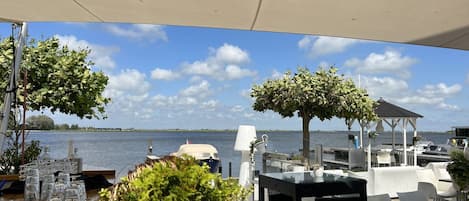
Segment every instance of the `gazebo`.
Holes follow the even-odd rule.
[[[384,132],[383,121],[391,127],[392,135],[392,145],[393,151],[395,148],[395,129],[401,122],[401,127],[403,134],[403,149],[404,165],[407,165],[407,126],[411,125],[413,129],[413,136],[416,137],[417,135],[417,118],[422,118],[423,116],[414,112],[410,111],[399,106],[393,104],[386,101],[382,97],[377,101],[379,105],[375,108],[375,112],[379,119],[378,121],[373,123],[367,122],[359,121],[361,127],[360,132],[360,147],[363,147],[363,132],[366,127],[368,132],[370,131],[370,127],[374,126],[376,123],[376,132]],[[417,155],[414,151],[414,165],[418,164],[417,163]]]

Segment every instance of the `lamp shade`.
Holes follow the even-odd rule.
[[[376,130],[376,132],[380,133],[384,132],[383,121],[381,118],[377,123]]]
[[[237,135],[234,147],[234,150],[239,151],[250,151],[250,143],[256,139],[256,133],[255,126],[247,125],[240,125],[238,129]]]

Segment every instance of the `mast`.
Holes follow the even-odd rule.
[[[21,25],[21,31],[18,37],[19,42],[15,45],[14,60],[12,66],[9,85],[6,91],[3,105],[2,112],[0,115],[1,122],[0,127],[0,154],[3,153],[3,146],[5,137],[7,132],[8,126],[9,117],[11,109],[11,104],[15,96],[17,85],[17,80],[19,76],[19,70],[22,58],[22,52],[25,42],[27,35],[27,22],[22,22],[24,23],[12,25]]]

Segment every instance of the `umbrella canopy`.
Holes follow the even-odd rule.
[[[3,1],[0,10],[0,21],[17,22],[54,22],[58,21],[75,22],[115,22],[178,25],[222,28],[261,31],[283,32],[332,36],[404,43],[469,50],[469,5],[469,1],[463,0],[442,1],[438,0],[423,0],[401,1],[375,0],[342,1],[332,0],[226,0],[200,0],[196,1],[176,0],[155,0],[149,1],[111,0],[16,0],[14,1]]]

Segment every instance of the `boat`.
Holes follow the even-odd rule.
[[[195,158],[195,159],[199,161],[200,165],[205,164],[207,164],[210,168],[210,172],[215,173],[219,172],[220,166],[220,158],[219,158],[217,149],[212,145],[208,144],[191,144],[187,143],[180,146],[178,151],[171,154],[171,156],[181,157],[185,155],[191,156]]]
[[[450,152],[454,150],[462,150],[469,145],[469,127],[453,127],[454,129],[455,136],[451,137],[448,139],[446,144],[442,144],[430,145],[427,148],[423,153],[424,154],[437,155],[449,155]]]
[[[177,152],[174,152],[168,155],[170,156],[179,157],[186,155],[193,157],[198,160],[200,165],[206,164],[210,167],[210,172],[215,173],[221,173],[221,162],[218,153],[217,149],[212,145],[208,144],[192,144],[188,141],[186,141],[186,144],[181,144]],[[153,154],[152,146],[151,141],[148,149],[148,153],[146,157],[146,162],[147,164],[159,161],[164,158]]]

